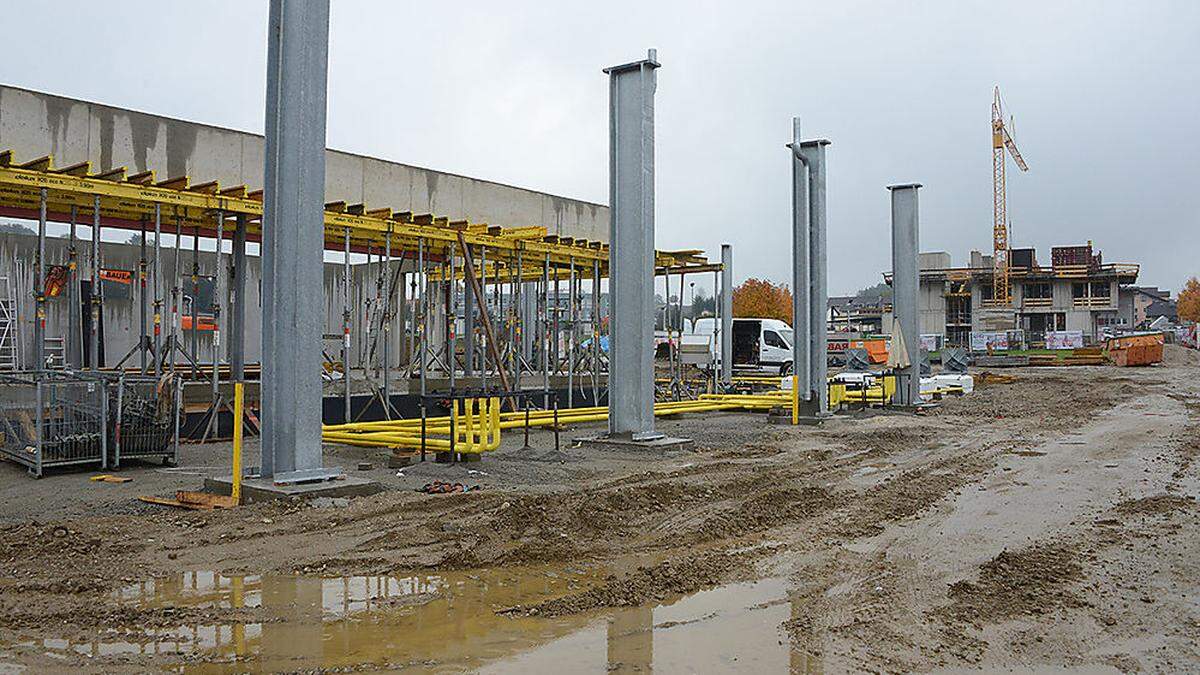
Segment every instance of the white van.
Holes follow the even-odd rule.
[[[792,345],[794,334],[790,325],[783,321],[766,318],[733,318],[732,338],[733,369],[742,372],[785,375],[790,374],[792,369]],[[720,348],[713,338],[715,331],[715,317],[704,317],[696,320],[693,325],[693,334],[708,336],[715,366],[720,368]]]

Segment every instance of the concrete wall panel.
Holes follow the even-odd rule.
[[[263,140],[261,136],[0,85],[0,149],[13,148],[21,162],[53,152],[58,167],[90,159],[96,171],[125,165],[131,173],[154,169],[159,180],[186,175],[195,183],[217,180],[224,187],[245,184],[254,190],[263,187]],[[366,202],[369,207],[383,207],[513,227],[541,225],[556,235],[603,241],[608,240],[608,210],[605,206],[492,182],[331,150],[327,152],[326,201]]]
[[[368,208],[392,208],[397,211],[410,210],[413,173],[409,167],[370,158],[363,158],[363,184],[362,189],[363,199]]]
[[[357,156],[334,152],[326,152],[326,162],[325,181],[327,201],[343,200],[350,204],[362,203],[363,199],[364,171],[363,158]]]

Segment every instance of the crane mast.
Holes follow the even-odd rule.
[[[1006,153],[1012,155],[1015,162],[1022,171],[1027,171],[1028,167],[1020,153],[1005,123],[998,85],[994,91],[992,110],[994,212],[993,243],[993,289],[992,300],[998,306],[1008,306],[1011,302],[1011,288],[1009,276],[1009,256],[1008,223],[1006,208]]]

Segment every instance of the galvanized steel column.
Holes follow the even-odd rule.
[[[800,388],[799,399],[811,403],[812,393],[811,359],[810,355],[811,339],[810,321],[811,311],[811,261],[809,211],[809,176],[807,155],[803,149],[799,117],[793,119],[793,142],[786,146],[792,151],[793,217],[792,239],[793,255],[793,343],[792,347],[794,380]]]
[[[733,277],[732,246],[728,244],[721,244],[721,261],[722,267],[720,281],[720,297],[719,302],[720,326],[719,330],[721,367],[721,384],[730,385],[732,380],[732,341],[733,311],[732,307]]]
[[[651,440],[662,436],[654,432],[654,337],[653,333],[654,225],[654,98],[657,63],[655,50],[650,49],[647,59],[605,69],[610,78],[610,288],[611,297],[609,407],[609,433],[639,440]]]
[[[808,322],[809,344],[809,389],[813,394],[810,400],[814,401],[814,412],[821,414],[828,412],[827,359],[827,341],[826,324],[828,297],[827,289],[826,196],[826,148],[829,140],[814,140],[801,143],[799,148],[808,169],[808,233],[809,313]]]
[[[917,311],[919,280],[918,260],[919,242],[918,189],[922,185],[913,183],[889,186],[891,197],[893,296],[893,313],[903,334],[909,365],[897,371],[902,375],[896,391],[896,403],[903,405],[915,405],[919,400],[919,376],[920,344]]]
[[[323,243],[324,163],[329,0],[271,0],[269,13],[262,263],[263,273],[262,476],[278,483],[337,475],[337,471],[321,469],[321,340],[323,325]]]

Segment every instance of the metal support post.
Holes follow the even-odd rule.
[[[577,281],[574,257],[571,256],[569,262],[568,302],[569,306],[568,323],[567,358],[566,362],[568,382],[567,403],[567,408],[573,408],[573,398],[575,361],[575,342],[576,308],[576,287]]]
[[[162,336],[162,307],[163,303],[162,292],[163,287],[162,283],[161,244],[162,231],[161,226],[161,204],[156,203],[154,207],[154,260],[152,276],[153,280],[153,344],[152,355],[154,359],[154,374],[156,381],[159,377],[161,372]]]
[[[263,276],[262,441],[262,476],[277,483],[328,478],[341,474],[339,469],[323,469],[321,450],[321,370],[323,230],[325,126],[329,15],[329,0],[271,0],[269,14],[262,261]]]
[[[343,251],[344,255],[343,268],[343,310],[342,314],[343,328],[342,347],[343,383],[343,402],[344,422],[348,424],[351,420],[351,383],[350,379],[351,363],[351,278],[350,247],[350,228],[346,228],[343,237]]]
[[[391,326],[393,313],[392,302],[392,295],[394,291],[394,277],[392,269],[392,254],[391,249],[392,229],[390,224],[385,245],[384,282],[385,297],[383,302],[382,321],[382,335],[383,341],[381,353],[382,367],[382,385],[381,390],[385,419],[391,419],[392,407],[390,395],[390,382],[391,374],[390,359]]]
[[[551,330],[550,347],[551,361],[554,375],[562,375],[562,366],[560,349],[561,335],[561,280],[559,276],[559,271],[556,266],[552,281],[554,292],[554,300],[550,315],[551,319]]]
[[[77,223],[78,209],[73,204],[70,208],[70,222],[68,252],[68,286],[67,290],[68,312],[68,337],[66,341],[66,349],[68,366],[75,369],[81,369],[83,364],[83,345],[81,331],[81,320],[80,273],[78,264],[77,239]]]
[[[210,404],[207,423],[202,440],[206,440],[211,435],[215,437],[219,434],[219,417],[224,401],[219,389],[221,354],[220,356],[221,336],[220,320],[222,295],[224,291],[222,265],[223,228],[225,219],[224,211],[218,209],[215,220],[215,238],[214,287],[211,307],[213,318],[213,328],[210,349],[212,368],[210,380]]]
[[[485,324],[489,321],[482,316],[488,312],[487,275],[487,246],[480,246],[480,262],[477,276],[479,287],[479,294],[477,298],[477,304],[481,322]],[[484,342],[480,351],[480,365],[481,387],[486,391],[488,384],[488,338],[486,334],[479,336],[473,325],[469,333],[469,339],[472,344],[481,336]],[[467,261],[471,260],[468,249]]]
[[[732,334],[733,318],[732,303],[733,281],[733,269],[732,248],[731,244],[722,244],[721,249],[720,296],[719,300],[720,312],[720,347],[721,369],[720,381],[723,386],[730,386],[732,382]]]
[[[715,349],[719,350],[721,315],[720,270],[714,270],[713,274],[714,324],[714,332],[712,345],[709,349]],[[714,363],[711,372],[710,393],[715,393],[719,390],[720,376],[720,370],[716,363]]]
[[[148,273],[148,262],[146,253],[147,241],[146,221],[144,216],[140,222],[140,250],[138,267],[139,319],[139,346],[138,344],[140,373],[144,376],[148,371],[147,351],[150,343],[148,323],[149,306],[148,299],[148,285],[147,281]]]
[[[464,284],[464,305],[463,310],[464,326],[463,335],[465,339],[464,346],[464,377],[470,377],[474,376],[475,354],[475,311],[476,299],[474,289],[471,284]],[[469,255],[469,250],[464,248],[464,254]],[[487,301],[481,297],[480,302]]]
[[[211,403],[213,410],[214,429],[219,404],[221,399],[219,391],[219,368],[221,359],[220,350],[221,326],[220,322],[221,306],[221,298],[223,289],[222,258],[223,230],[225,215],[223,211],[218,211],[216,217],[215,257],[214,268],[215,273],[212,304],[213,324],[213,331],[211,343],[212,366],[211,391]]]
[[[94,195],[93,200],[93,222],[91,236],[91,271],[89,346],[89,365],[92,370],[98,370],[100,366],[99,339],[99,325],[101,317],[100,253],[101,217],[99,195]]]
[[[33,288],[36,305],[34,327],[34,341],[35,369],[40,372],[46,368],[45,353],[45,326],[46,322],[45,297],[45,246],[48,192],[46,188],[41,188],[39,198],[39,215],[37,239],[36,259],[34,267],[34,279]]]
[[[418,275],[419,291],[420,325],[418,360],[419,358],[419,377],[420,393],[422,397],[426,396],[426,377],[428,354],[428,342],[430,335],[429,327],[428,288],[427,262],[425,258],[425,243],[423,238],[418,238],[418,250],[419,268]],[[424,416],[424,404],[422,404],[422,413]]]
[[[651,440],[663,436],[654,431],[653,294],[654,260],[654,96],[658,64],[655,51],[650,49],[647,59],[606,69],[610,79],[610,291],[611,302],[609,398],[609,433],[639,440]]]
[[[246,254],[247,215],[238,213],[235,222],[235,228],[232,245],[232,263],[230,275],[232,308],[229,326],[229,357],[231,369],[231,378],[236,382],[245,382],[245,317],[247,304],[246,279],[248,272]]]
[[[193,355],[192,372],[191,376],[193,380],[199,379],[198,368],[198,362],[200,358],[199,343],[199,320],[198,309],[199,287],[199,241],[198,228],[193,227],[192,268],[192,291],[191,314],[191,354]]]
[[[513,379],[515,390],[522,390],[522,378],[524,371],[522,363],[528,359],[526,348],[526,334],[533,335],[526,324],[528,316],[524,295],[525,283],[523,279],[523,249],[517,248],[517,255],[515,277],[513,285],[513,299],[512,303],[514,315],[513,334]]]
[[[176,371],[175,351],[180,348],[179,341],[180,337],[179,332],[181,313],[180,260],[182,218],[176,213],[172,283],[171,294],[172,310],[170,330],[168,337],[168,348],[164,356],[170,356],[169,369],[173,375]]]
[[[918,330],[918,309],[919,269],[918,265],[919,243],[919,215],[918,192],[920,183],[890,185],[892,230],[893,310],[907,354],[908,365],[897,369],[898,377],[895,400],[899,405],[916,405],[919,401],[920,340]],[[897,336],[893,335],[893,346],[897,340]]]
[[[593,260],[592,294],[592,318],[591,322],[592,342],[592,393],[591,406],[599,406],[599,398],[600,363],[601,309],[601,287],[600,264],[599,260]]]
[[[542,325],[539,331],[541,338],[539,350],[542,364],[543,384],[544,395],[543,400],[543,409],[549,409],[550,369],[549,346],[550,342],[549,303],[549,279],[550,257],[547,251],[543,264],[543,277],[540,298],[542,311],[538,313],[541,318]]]
[[[457,316],[457,303],[455,251],[455,246],[451,243],[447,253],[449,269],[446,285],[447,289],[446,302],[446,351],[450,393],[454,393],[457,367],[457,337],[455,333]]]

